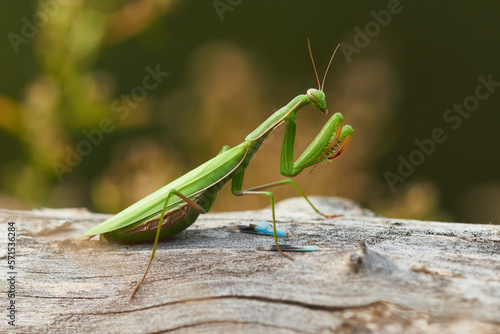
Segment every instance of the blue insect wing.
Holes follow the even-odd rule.
[[[245,233],[253,234],[262,235],[274,236],[274,231],[272,226],[269,222],[265,221],[261,221],[261,222],[250,224],[248,226],[244,226],[242,225],[238,226],[240,232]],[[286,237],[288,236],[286,232],[276,229],[276,233],[278,237]]]

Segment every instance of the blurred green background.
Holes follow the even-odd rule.
[[[498,14],[500,1],[440,1],[260,1],[240,0],[190,1],[184,0],[88,1],[46,0],[1,3],[0,96],[0,208],[15,208],[84,206],[99,212],[115,213],[215,155],[224,144],[235,146],[272,113],[309,88],[317,87],[307,48],[307,37],[311,38],[313,53],[321,77],[337,43],[343,43],[326,80],[325,92],[330,113],[342,112],[346,123],[353,126],[356,132],[346,153],[333,164],[322,165],[295,178],[307,194],[349,197],[386,216],[488,223],[500,223],[499,133],[500,55]],[[280,180],[279,160],[283,131],[282,127],[266,141],[246,171],[245,188]],[[328,119],[310,106],[299,113],[296,149],[298,157]],[[221,192],[213,210],[222,211],[260,208],[270,205],[267,198],[232,196],[229,187]],[[277,200],[297,195],[293,189],[276,189]],[[436,128],[443,142],[429,143]],[[469,111],[453,111],[454,106],[465,103]],[[420,149],[415,141],[427,144]]]

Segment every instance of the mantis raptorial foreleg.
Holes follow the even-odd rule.
[[[282,175],[293,177],[301,173],[306,168],[317,164],[332,158],[331,156],[334,152],[336,148],[340,149],[343,145],[343,141],[340,141],[343,118],[340,113],[335,113],[329,120],[308,147],[295,162],[293,162],[296,126],[296,122],[295,118],[286,119],[286,127],[282,146],[280,164],[280,171]]]

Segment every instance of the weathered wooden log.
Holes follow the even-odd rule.
[[[329,214],[344,214],[338,218],[326,220],[319,216],[300,198],[289,199],[276,205],[279,229],[291,231],[293,238],[281,239],[281,243],[319,246],[321,251],[309,253],[291,253],[293,262],[275,252],[259,250],[273,246],[273,237],[239,233],[237,226],[270,219],[270,210],[208,214],[201,216],[193,226],[171,239],[160,243],[157,254],[146,280],[133,301],[129,300],[131,292],[143,275],[153,244],[121,245],[79,238],[82,233],[109,217],[79,209],[48,209],[28,211],[0,210],[1,231],[0,250],[3,264],[2,303],[3,314],[0,331],[31,333],[164,333],[168,332],[187,333],[341,333],[345,332],[416,333],[431,332],[500,333],[500,226],[420,221],[380,217],[350,201],[336,198],[312,197],[319,208]],[[15,226],[15,265],[8,269],[8,226]],[[14,300],[14,326],[10,325],[12,309],[6,310]]]

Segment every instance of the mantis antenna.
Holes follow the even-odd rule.
[[[309,36],[307,39],[308,43],[308,47],[312,63],[314,69],[318,84],[318,89],[321,90],[320,82],[319,79],[315,64],[313,57],[311,48]]]
[[[310,43],[310,39],[309,38],[307,39],[308,43],[308,47],[312,63],[314,69],[318,84],[318,89],[322,91],[323,91],[325,80],[331,64],[334,57],[340,45],[340,42],[337,46],[333,53],[331,58],[329,62],[322,81],[321,86],[320,83],[317,71],[313,57]]]
[[[333,53],[326,70],[324,76],[320,90],[322,91],[323,90],[326,77],[327,74],[332,61],[340,45],[340,43],[339,43]],[[319,84],[319,79],[318,82]],[[311,56],[312,58],[312,55]],[[317,77],[317,74],[316,75]]]

